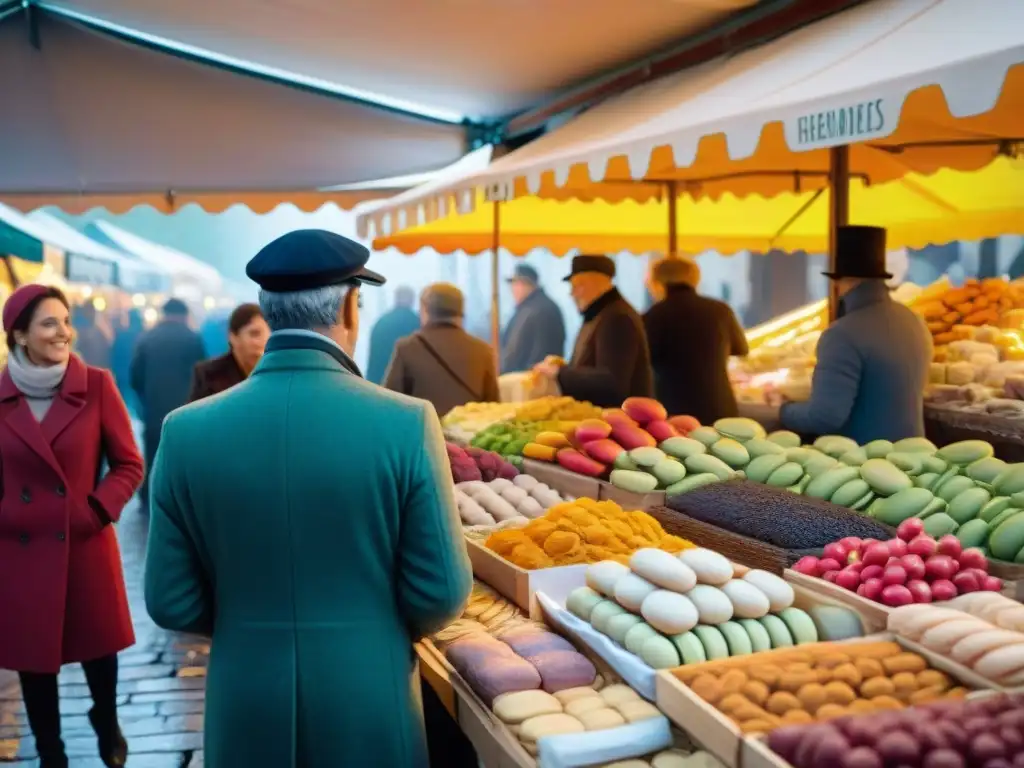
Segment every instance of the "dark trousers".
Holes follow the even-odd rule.
[[[64,746],[61,737],[61,729],[57,674],[21,672],[19,678],[28,721],[35,740],[40,759],[58,764],[64,754]],[[87,683],[93,700],[92,722],[98,729],[115,727],[117,720],[117,693],[118,663],[117,654],[82,663]]]
[[[424,714],[424,722],[427,738],[430,764],[432,768],[479,768],[479,763],[474,749],[456,721],[449,714],[441,700],[430,686],[421,679],[421,692]]]
[[[162,423],[156,424],[145,424],[143,431],[143,454],[145,466],[145,475],[139,491],[139,497],[144,507],[148,507],[149,499],[149,481],[160,441]]]

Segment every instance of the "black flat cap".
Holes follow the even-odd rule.
[[[386,282],[383,276],[364,267],[371,254],[366,247],[355,241],[329,231],[308,229],[294,231],[277,238],[260,250],[246,266],[246,275],[265,290],[273,292],[290,292],[314,289],[331,285],[358,284],[382,285]]]
[[[512,277],[506,280],[510,283],[520,281],[529,283],[535,286],[539,284],[539,276],[536,270],[531,266],[527,264],[520,264],[515,266]]]
[[[593,272],[603,274],[613,278],[616,273],[615,262],[607,256],[603,255],[592,255],[584,254],[573,257],[570,274],[563,279],[568,282],[575,275],[583,273]]]

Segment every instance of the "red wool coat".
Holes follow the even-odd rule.
[[[141,482],[144,467],[134,440],[129,416],[109,372],[87,366],[72,355],[62,386],[40,424],[5,369],[0,376],[0,462],[2,466],[2,493],[0,511],[0,669],[56,673],[62,664],[94,659],[122,650],[135,643],[115,529],[108,522],[116,521]],[[105,456],[109,464],[109,473],[97,482]]]

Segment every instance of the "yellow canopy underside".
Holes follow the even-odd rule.
[[[914,247],[1010,234],[1024,234],[1024,160],[1003,157],[975,172],[941,170],[930,176],[910,175],[888,184],[868,185],[859,179],[851,180],[850,223],[887,227],[889,248]],[[592,252],[666,252],[668,245],[668,205],[658,199],[643,203],[628,199],[618,203],[545,200],[527,196],[500,205],[500,246],[519,256],[535,248],[546,248],[560,256],[577,249]],[[762,252],[774,249],[820,253],[828,249],[828,193],[820,191],[801,194],[782,194],[771,198],[723,196],[718,199],[681,197],[677,201],[678,247],[681,252],[698,253],[711,249],[727,255],[746,250]],[[374,241],[375,250],[394,246],[407,255],[429,247],[445,254],[461,250],[473,255],[493,248],[493,206],[478,199],[474,212],[451,216]]]

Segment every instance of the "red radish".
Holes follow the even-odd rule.
[[[925,578],[926,572],[925,563],[920,556],[909,554],[901,557],[901,565],[905,570],[909,580],[921,580]]]
[[[818,565],[820,573],[826,573],[832,571],[838,571],[841,567],[840,562],[832,558],[824,558],[819,561]]]
[[[937,543],[932,537],[925,535],[921,535],[914,538],[908,545],[908,553],[917,555],[926,560],[936,553]]]
[[[950,533],[941,537],[937,543],[937,553],[950,556],[955,559],[959,557],[962,551],[962,545],[959,539]]]
[[[924,532],[924,524],[922,519],[912,517],[905,520],[901,523],[897,529],[897,536],[902,540],[908,543]]]
[[[885,566],[888,567],[895,565],[901,565],[901,558],[894,556],[890,556],[888,560],[886,561]]]
[[[862,539],[859,550],[863,554],[870,545],[880,542],[877,540],[872,538]]]
[[[906,586],[898,584],[891,584],[883,589],[881,595],[881,602],[886,605],[892,607],[897,607],[910,604],[914,602],[914,598],[911,592]]]
[[[980,586],[982,591],[998,592],[1003,590],[1003,581],[997,577],[986,575],[984,579],[981,582]]]
[[[821,578],[830,583],[835,583],[840,571],[836,570],[832,570],[824,573]]]
[[[960,555],[958,559],[961,568],[974,568],[988,573],[988,562],[983,552],[977,548],[970,548],[963,551]]]
[[[947,580],[951,579],[958,569],[958,565],[951,557],[944,555],[935,555],[925,560],[926,578],[932,581],[937,580]]]
[[[976,576],[968,571],[954,574],[952,581],[954,585],[957,589],[959,594],[965,594],[980,591],[980,585]]]
[[[881,596],[884,586],[882,580],[877,578],[864,581],[861,586],[857,591],[858,594],[870,600],[877,601]]]
[[[982,582],[988,575],[986,571],[980,569],[970,568],[960,568],[959,573],[971,573],[980,585]]]
[[[819,558],[812,556],[804,556],[792,566],[793,570],[799,573],[810,576],[818,576],[820,572],[819,563]]]
[[[908,553],[907,542],[900,538],[894,538],[887,543],[888,548],[891,556],[898,557],[902,557]]]
[[[844,569],[838,573],[835,579],[835,583],[839,586],[850,591],[855,591],[861,585],[861,579],[858,573]]]
[[[933,600],[937,602],[941,602],[951,600],[957,597],[957,588],[951,581],[944,579],[931,581],[931,588]]]
[[[857,552],[861,546],[862,542],[860,538],[850,536],[852,537],[845,537],[838,542],[843,545],[849,553]]]
[[[863,571],[865,567],[863,563],[858,561],[849,564],[842,570],[848,571],[859,574]]]
[[[889,551],[887,546],[879,541],[868,546],[862,555],[863,562],[867,565],[885,565],[890,557]]]
[[[881,579],[885,569],[880,565],[864,565],[860,573],[863,582],[871,579]]]
[[[833,559],[842,564],[846,562],[848,551],[840,542],[834,542],[825,546],[823,550],[823,558],[828,559]]]
[[[886,568],[883,575],[882,580],[886,586],[893,585],[902,585],[906,583],[907,579],[907,572],[901,565],[891,565]]]
[[[906,585],[907,589],[911,592],[915,603],[928,603],[932,602],[932,591],[930,586],[923,580],[911,580]]]

